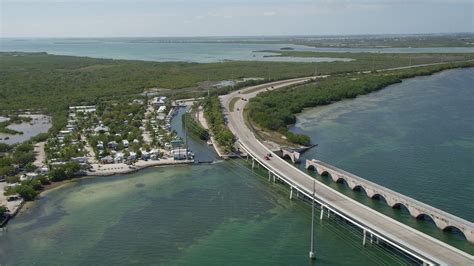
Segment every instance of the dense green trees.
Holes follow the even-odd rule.
[[[8,211],[7,207],[6,207],[2,205],[0,205],[0,219],[6,218],[5,217]]]
[[[19,165],[22,169],[23,168],[30,163],[34,162],[35,159],[35,155],[33,151],[33,146],[29,143],[25,143],[18,145],[15,149],[12,155],[13,161],[14,163]]]
[[[214,136],[220,147],[221,147],[228,152],[233,150],[234,138],[232,133],[225,124],[225,120],[224,116],[222,112],[222,107],[218,97],[213,96],[205,98],[203,103],[204,109],[204,114],[209,124],[209,126]]]
[[[464,63],[434,66],[386,72],[363,74],[342,75],[329,77],[309,84],[273,91],[260,93],[257,97],[251,99],[248,106],[251,119],[260,126],[269,130],[278,131],[283,134],[291,141],[295,143],[304,144],[309,143],[309,138],[305,136],[292,133],[287,130],[287,126],[296,122],[296,118],[295,114],[300,112],[305,108],[329,104],[342,99],[353,98],[359,95],[366,94],[380,89],[392,84],[399,82],[405,78],[429,74],[450,68],[459,67],[474,66],[473,62],[468,63]]]
[[[13,147],[9,145],[4,143],[0,143],[0,153],[7,152],[11,150],[12,148]]]
[[[6,52],[0,53],[0,88],[0,110],[31,108],[47,108],[49,112],[54,114],[58,112],[64,117],[68,105],[87,103],[96,104],[105,99],[125,97],[143,92],[147,88],[155,88],[174,89],[162,91],[170,96],[178,94],[185,95],[204,95],[208,90],[196,86],[207,79],[209,73],[211,80],[217,81],[247,77],[258,77],[268,79],[269,75],[272,80],[312,75],[317,64],[318,73],[323,74],[370,70],[388,67],[397,67],[421,63],[444,62],[452,60],[464,60],[473,58],[473,54],[381,54],[359,53],[314,53],[290,51],[284,51],[288,56],[335,57],[355,58],[356,60],[348,62],[301,63],[287,62],[241,62],[235,61],[229,62],[204,64],[177,62],[152,62],[125,60],[115,60],[68,56],[49,55],[45,53],[16,53]],[[248,81],[248,85],[261,81]],[[221,93],[221,89],[212,89],[217,93]]]
[[[33,200],[38,194],[38,191],[35,190],[33,181],[30,183],[24,183],[19,186],[15,188],[15,192],[19,194],[24,200],[29,201]]]
[[[16,174],[17,170],[13,165],[13,160],[12,158],[8,156],[3,156],[5,157],[0,157],[0,177],[7,177]]]
[[[473,54],[381,54],[359,53],[326,53],[282,51],[285,55],[303,57],[347,57],[356,59],[348,62],[299,63],[289,62],[229,62],[204,64],[177,62],[152,62],[125,60],[115,60],[68,56],[50,55],[43,53],[0,52],[0,110],[33,109],[42,109],[53,116],[53,124],[50,132],[57,132],[67,124],[67,109],[68,105],[87,104],[97,104],[100,112],[101,103],[110,99],[119,100],[133,97],[149,88],[163,88],[162,93],[168,96],[186,98],[207,95],[207,89],[197,85],[206,80],[209,74],[214,81],[247,77],[259,77],[265,80],[249,81],[230,88],[210,88],[211,95],[219,95],[242,86],[273,80],[313,75],[317,66],[318,74],[329,74],[347,72],[365,71],[374,69],[405,66],[411,64],[439,62],[472,59]],[[44,140],[45,134],[38,138]],[[290,114],[285,116],[287,118],[291,118]],[[274,122],[281,121],[279,117]]]
[[[99,59],[82,57],[48,55],[44,53],[0,53],[0,85],[2,89],[0,93],[0,110],[31,108],[47,108],[49,112],[53,113],[67,109],[68,105],[80,104],[84,103],[95,104],[105,99],[124,97],[141,93],[147,88],[155,88],[178,89],[164,92],[171,96],[177,93],[184,93],[196,92],[202,95],[208,90],[198,89],[188,89],[207,79],[209,73],[212,80],[220,80],[245,77],[267,77],[269,70],[272,74],[272,78],[280,78],[307,75],[312,72],[313,66],[308,63],[231,62],[203,64],[176,62],[153,62],[122,60]]]
[[[77,173],[80,169],[80,167],[78,163],[73,161],[69,161],[65,165],[61,165],[53,167],[48,174],[49,179],[54,182],[66,180],[75,177]]]
[[[23,143],[16,146],[0,145],[0,146],[5,154],[1,155],[0,153],[0,177],[6,177],[14,175],[18,172],[17,165],[19,168],[32,169],[32,163],[35,159],[35,155],[33,151],[33,146],[29,143]]]

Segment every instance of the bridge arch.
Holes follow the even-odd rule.
[[[434,224],[435,225],[436,225],[436,221],[435,220],[431,215],[424,213],[419,213],[415,218],[418,220],[422,220],[430,222]]]
[[[404,210],[408,212],[409,213],[410,213],[409,208],[404,204],[400,202],[395,202],[397,203],[394,203],[391,207],[395,209]]]
[[[309,164],[306,169],[310,171],[317,171],[316,166],[312,164]]]
[[[321,172],[319,173],[318,174],[323,177],[327,177],[331,178],[332,181],[337,183],[340,179],[344,179],[343,177],[339,176],[336,174],[328,170],[324,169],[320,169]]]
[[[281,154],[282,152],[281,158],[286,159],[290,159],[295,165],[295,163],[299,163],[300,155],[298,152],[289,150],[281,149]]]
[[[332,176],[334,181],[334,182],[344,184],[348,186],[348,182],[347,182],[346,178],[345,178],[341,176],[336,175]]]
[[[320,173],[319,174],[320,176],[327,177],[331,177],[330,173],[329,172],[329,171],[324,170]]]
[[[446,232],[449,232],[453,234],[460,235],[465,239],[467,240],[467,236],[464,231],[457,227],[452,225],[449,225],[442,229],[442,230]]]
[[[362,185],[355,185],[352,189],[352,190],[357,191],[359,191],[365,193],[367,196],[367,191],[365,189]]]
[[[292,160],[293,159],[291,155],[289,154],[291,153],[283,152],[282,157],[284,159],[288,159]]]
[[[376,192],[372,195],[371,199],[382,201],[386,203],[388,205],[389,205],[388,203],[388,199],[386,197],[379,193]]]
[[[344,177],[334,173],[330,173],[330,176],[333,181],[333,182],[338,183],[347,183],[347,182]]]

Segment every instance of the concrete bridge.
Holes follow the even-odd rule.
[[[343,180],[352,190],[363,189],[369,198],[373,198],[380,197],[384,199],[390,207],[394,208],[403,206],[407,209],[412,217],[416,218],[427,217],[432,220],[439,229],[444,230],[448,230],[454,228],[462,232],[466,238],[470,243],[474,243],[474,224],[468,221],[433,207],[389,189],[333,166],[318,160],[306,160],[305,168],[310,170],[313,169],[320,175],[329,175],[334,182],[339,182]]]
[[[296,151],[291,150],[286,148],[281,147],[279,150],[273,151],[275,154],[283,158],[284,159],[289,159],[291,160],[293,164],[299,163],[300,161],[300,153]]]
[[[323,220],[323,213],[341,218],[359,229],[363,237],[361,244],[366,245],[366,239],[375,239],[377,243],[384,243],[416,259],[421,263],[431,265],[474,265],[474,257],[441,241],[399,222],[348,197],[318,181],[306,173],[288,163],[278,156],[274,156],[268,160],[264,158],[271,150],[261,143],[245,122],[243,111],[248,101],[240,100],[243,93],[249,100],[261,91],[277,89],[307,82],[315,77],[307,77],[280,81],[246,88],[220,97],[225,109],[225,113],[229,120],[228,127],[234,133],[241,148],[252,160],[253,167],[259,165],[268,171],[269,178],[287,185],[290,189],[290,199],[295,192],[299,197],[303,197],[310,200],[313,204],[317,204],[321,207],[320,219]],[[310,257],[314,255],[311,248]],[[235,108],[230,108],[232,102]],[[231,101],[236,97],[237,101]]]

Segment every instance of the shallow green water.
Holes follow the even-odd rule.
[[[84,179],[44,195],[27,211],[10,221],[7,232],[0,236],[0,264],[19,265],[80,265],[127,264],[148,265],[152,264],[179,265],[292,265],[311,264],[309,257],[311,207],[300,200],[289,201],[287,188],[268,182],[266,174],[260,168],[253,171],[243,159],[198,165],[149,169],[130,175]],[[403,255],[379,245],[362,246],[362,232],[332,217],[316,223],[315,231],[317,263],[322,265],[409,264],[414,262]],[[201,161],[216,159],[215,152],[208,147],[206,143],[189,136],[190,147]],[[184,138],[180,116],[176,115],[171,126]]]
[[[221,62],[228,60],[251,61],[278,61],[301,62],[323,62],[340,61],[340,58],[312,58],[290,57],[264,57],[273,54],[264,52],[255,52],[263,50],[279,50],[284,47],[290,47],[296,50],[303,51],[336,52],[362,52],[385,53],[474,53],[474,47],[446,47],[424,48],[320,48],[289,44],[251,43],[224,43],[217,39],[201,38],[97,38],[80,38],[70,39],[58,38],[50,39],[46,38],[24,39],[0,38],[0,51],[47,52],[51,54],[81,56],[100,58],[125,59],[168,62],[173,61],[196,62],[200,63]],[[242,38],[231,38],[235,41],[244,41],[249,39],[242,36]]]
[[[150,169],[130,175],[83,179],[44,195],[27,211],[10,221],[7,232],[0,233],[0,264],[17,265],[95,265],[128,264],[147,265],[154,264],[177,265],[292,265],[312,264],[308,258],[311,207],[301,201],[288,199],[288,189],[268,182],[264,172],[252,172],[243,160],[198,165]],[[405,156],[406,150],[385,163],[385,157],[377,154],[386,149],[389,156],[406,147],[399,144],[402,139],[420,135],[429,143],[422,146],[430,147],[427,132],[439,132],[422,126],[425,132],[400,126],[401,121],[416,120],[411,127],[433,117],[441,119],[440,114],[421,114],[415,107],[424,105],[419,97],[430,97],[455,103],[456,108],[430,101],[424,104],[441,109],[447,114],[473,99],[464,91],[472,92],[468,82],[474,72],[470,70],[444,72],[434,76],[410,80],[369,96],[327,107],[332,111],[302,114],[298,127],[314,134],[313,139],[321,145],[306,156],[319,158],[441,208],[447,203],[452,212],[467,218],[472,217],[472,179],[465,177],[460,185],[455,183],[460,174],[443,174],[439,180],[433,174],[422,176],[427,163],[430,169],[439,167],[432,157],[418,160],[419,164],[405,166],[416,155]],[[317,222],[315,236],[316,241],[317,265],[349,265],[412,264],[411,260],[383,246],[375,245],[362,246],[362,232],[332,217]],[[466,250],[473,248],[457,235],[442,233],[428,222],[414,220],[405,212],[388,208],[380,201],[368,200],[363,193],[351,191],[338,184],[322,179],[329,185],[336,188],[376,209]],[[450,142],[443,141],[441,147],[451,147],[451,161],[460,161],[458,152],[470,152],[469,138],[453,138],[455,125],[438,123],[444,134],[450,134]],[[204,144],[190,138],[192,148],[203,161],[216,155]],[[456,88],[457,102],[439,91],[442,86],[434,86],[433,79],[448,83],[451,88]],[[458,131],[472,137],[472,128],[465,124]],[[391,111],[398,99],[406,104],[396,112]],[[455,121],[472,118],[457,113],[451,114]],[[375,156],[366,164],[357,163],[357,159],[369,156]],[[451,184],[435,187],[435,183],[449,178]],[[180,120],[175,120],[172,125],[179,131]],[[409,147],[414,151],[419,148],[414,141]],[[467,86],[453,86],[458,81]],[[391,173],[397,177],[383,175],[378,173]],[[379,110],[379,114],[370,114],[373,109]],[[428,188],[442,192],[429,193]],[[394,173],[394,169],[409,171]],[[410,119],[395,118],[408,115]],[[364,125],[364,114],[369,116]]]
[[[298,265],[311,263],[307,257],[310,239],[310,207],[301,201],[289,201],[287,190],[268,182],[264,177],[256,175],[242,165],[231,161],[207,165],[149,169],[133,175],[84,179],[45,195],[28,210],[11,221],[6,232],[0,238],[0,262],[15,265],[51,265],[146,264],[245,265]],[[374,245],[363,248],[361,244],[361,233],[346,225],[338,225],[338,221],[325,221],[316,223],[316,247],[319,264],[379,264],[383,261],[393,264],[410,263],[405,259]]]
[[[307,158],[317,158],[372,181],[468,220],[474,221],[474,68],[446,71],[432,76],[409,79],[372,94],[318,108],[308,110],[298,116],[298,121],[292,131],[308,134],[318,146],[305,153],[303,160]],[[364,192],[353,192],[344,185],[320,178],[328,184],[391,216],[447,242],[474,254],[474,245],[467,243],[460,234],[439,231],[431,221],[418,221],[408,216],[407,210],[394,210],[387,207],[385,203],[367,199]]]

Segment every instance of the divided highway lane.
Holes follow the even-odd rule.
[[[474,265],[474,257],[445,243],[438,240],[380,213],[348,197],[316,180],[316,197],[331,207],[360,224],[392,241],[402,248],[427,259],[433,263],[447,265]],[[244,101],[240,99],[236,101],[234,110],[230,111],[230,103],[234,97],[249,99],[266,90],[272,90],[303,83],[316,77],[307,77],[274,82],[246,88],[220,97],[229,119],[228,127],[238,138],[241,144],[247,150],[257,158],[262,158],[271,151],[262,144],[245,124],[243,113],[244,108],[248,101]],[[308,195],[312,195],[313,178],[277,156],[268,161],[260,160],[267,168],[290,180]]]

